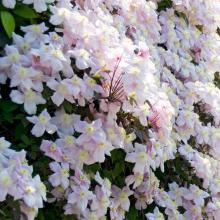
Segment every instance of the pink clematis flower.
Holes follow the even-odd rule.
[[[38,12],[40,13],[47,10],[47,5],[48,3],[52,3],[55,1],[53,0],[23,0],[23,3],[28,4],[34,4],[34,9]]]
[[[38,117],[37,116],[27,117],[27,118],[31,123],[35,124],[31,131],[31,133],[37,137],[39,137],[43,135],[46,130],[48,132],[46,133],[53,134],[57,129],[57,127],[50,122],[51,118],[47,110],[48,109],[44,109]]]
[[[11,176],[11,173],[12,169],[8,168],[9,169],[4,169],[1,171],[0,172],[0,189],[1,187],[0,194],[0,201],[4,201],[8,193],[10,193],[11,189],[13,186],[13,180]]]
[[[150,158],[147,152],[147,146],[145,145],[140,144],[136,143],[135,146],[135,151],[130,153],[127,153],[125,160],[132,163],[136,163],[135,164],[133,171],[141,174],[145,171],[149,170],[150,164]]]
[[[47,82],[47,86],[50,88],[55,91],[52,97],[51,98],[54,103],[58,106],[60,106],[63,102],[65,99],[70,102],[73,103],[75,102],[67,86],[63,81],[59,82],[53,79],[51,79],[51,80]]]
[[[113,185],[112,188],[112,195],[113,199],[112,199],[114,203],[117,206],[115,207],[119,207],[119,206],[123,208],[124,210],[128,211],[130,206],[130,203],[129,196],[133,194],[133,190],[132,192],[128,187],[124,187],[123,189],[118,188],[117,186]]]
[[[47,37],[49,36],[43,33],[49,29],[46,27],[44,22],[42,23],[38,25],[31,25],[23,27],[21,27],[21,29],[24,33],[25,31],[25,36],[28,40],[28,42],[34,42],[36,40],[38,42],[48,42],[49,37]],[[26,0],[28,1],[30,0]]]
[[[59,146],[57,146],[57,144],[51,141],[45,140],[43,140],[40,147],[41,151],[43,151],[45,154],[47,156],[57,161],[57,162],[61,162],[62,160],[62,152]]]
[[[147,213],[146,216],[148,220],[164,220],[164,218],[163,214],[159,211],[158,207],[155,208],[153,213]]]
[[[10,46],[6,45],[5,50],[6,56],[0,58],[0,67],[1,69],[11,67],[13,63],[14,64],[23,64],[25,65],[30,64],[29,58],[25,56],[20,54],[16,46]]]
[[[106,139],[106,136],[103,130],[102,129],[102,123],[100,119],[96,120],[91,123],[85,122],[87,121],[79,121],[76,123],[74,125],[76,131],[82,133],[77,139],[77,143],[80,145],[81,145],[86,142],[90,141],[101,142],[105,139]]]
[[[50,174],[49,179],[50,183],[55,187],[61,185],[65,190],[69,185],[69,164],[67,163],[62,163],[60,164],[56,162],[51,162],[49,165],[51,170],[55,173],[51,175]]]
[[[24,104],[24,108],[27,113],[30,114],[35,114],[37,109],[36,105],[41,104],[45,104],[46,102],[44,98],[42,97],[41,93],[38,93],[30,89],[31,90],[25,90],[22,92],[21,92],[18,90],[12,90],[10,94],[12,101],[18,104]]]
[[[71,187],[73,191],[73,192],[68,195],[68,203],[72,204],[76,204],[76,205],[81,211],[85,211],[86,208],[90,199],[91,201],[94,197],[93,193],[90,191],[89,191],[87,187],[83,186],[73,186]]]

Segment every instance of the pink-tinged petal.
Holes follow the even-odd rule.
[[[63,21],[63,20],[62,16],[52,15],[50,18],[50,23],[52,23],[54,25],[58,25],[62,23]]]
[[[59,164],[60,163],[55,162],[51,162],[49,165],[50,169],[55,172],[59,172],[61,168]]]
[[[61,181],[63,182],[61,183],[64,189],[66,189],[69,185],[69,179],[65,178],[64,177]]]
[[[12,90],[11,94],[10,92],[10,96],[12,100],[12,101],[18,104],[23,104],[24,102],[24,97],[22,93],[20,91],[16,90]]]
[[[132,162],[130,163],[135,163],[136,162],[136,158],[135,153],[130,153],[126,155],[125,161]]]
[[[33,88],[33,84],[31,79],[25,79],[21,81],[21,86],[22,86],[28,90],[31,90],[29,89]]]
[[[32,128],[31,132],[34,136],[39,137],[43,135],[45,131],[45,126],[38,123],[39,124],[37,124]]]
[[[81,134],[76,140],[76,141],[78,145],[82,145],[82,144],[90,141],[92,139],[90,137],[84,134]]]
[[[55,125],[51,124],[47,125],[46,124],[46,129],[47,133],[52,134],[56,132],[57,131],[57,127]]]
[[[20,79],[19,81],[18,77],[15,76],[17,75],[13,76],[13,78],[11,78],[10,85],[10,87],[15,87],[19,85],[20,83]]]
[[[4,201],[8,192],[8,190],[6,188],[2,187],[1,186],[0,195],[0,202]]]
[[[68,199],[68,203],[73,204],[76,202],[77,202],[78,199],[75,193],[71,193],[70,195],[69,193]]]
[[[47,85],[48,87],[53,90],[56,91],[56,90],[59,85],[59,83],[55,80],[53,79],[49,81],[48,80]]]
[[[37,195],[34,194],[32,195],[23,196],[25,197],[23,198],[25,203],[30,207],[33,207],[34,206],[36,201],[35,196]]]
[[[26,117],[28,121],[29,121],[34,124],[36,124],[38,121],[38,117],[36,116],[32,116],[34,117]]]
[[[45,0],[37,0],[39,1],[34,1],[34,9],[39,13],[40,13],[47,10],[47,6],[45,2]]]
[[[56,186],[60,185],[61,181],[60,176],[56,173],[52,174],[50,177],[49,175],[49,180],[52,185],[52,186],[56,187]]]
[[[43,90],[43,86],[42,82],[36,81],[31,82],[33,83],[33,89],[39,92],[42,92]]]
[[[75,103],[75,101],[73,97],[72,96],[68,96],[64,98],[71,103]]]
[[[136,163],[133,169],[134,172],[137,172],[143,174],[144,172],[145,165],[144,167],[142,164]]]
[[[114,185],[112,187],[112,195],[115,197],[117,197],[121,191],[120,188]]]
[[[36,40],[36,34],[32,32],[27,32],[26,35],[25,35],[29,42],[32,42]]]
[[[12,62],[10,62],[8,57],[1,57],[0,60],[0,69],[4,69],[5,68],[10,67],[11,63]]]
[[[86,61],[80,58],[78,59],[76,59],[76,64],[77,68],[83,70],[81,69],[85,69],[89,67],[89,66]]]
[[[101,132],[98,131],[96,132],[95,133],[92,137],[92,139],[96,141],[96,142],[100,142],[106,139],[106,137],[105,133],[100,131]]]
[[[51,118],[47,110],[48,109],[44,109],[41,113],[40,115],[41,115],[49,119]]]
[[[125,200],[122,204],[121,202],[121,206],[124,210],[128,211],[130,206],[130,202],[129,199],[126,199],[126,202]]]
[[[54,104],[57,104],[55,105],[60,106],[64,100],[64,97],[62,96],[57,92],[55,92],[51,98]]]
[[[88,202],[88,200],[86,199],[81,200],[78,204],[78,205],[81,211],[84,211],[86,209]]]
[[[31,102],[25,102],[24,104],[24,108],[27,113],[30,114],[35,114],[37,109],[36,104]]]
[[[77,132],[84,133],[87,125],[88,125],[88,123],[84,121],[78,121],[78,122],[74,124],[74,127]]]
[[[36,99],[36,104],[45,104],[46,102],[46,101],[42,96],[41,94],[37,94]]]

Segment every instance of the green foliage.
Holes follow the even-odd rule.
[[[39,17],[39,14],[32,8],[27,5],[17,2],[15,7],[14,9],[10,9],[6,8],[0,3],[0,21],[1,19],[0,26],[0,49],[1,49],[7,44],[11,42],[12,33],[15,31],[17,33],[21,33],[20,28],[20,26],[24,26],[32,24],[39,23],[43,21],[48,24],[48,13],[46,12],[42,13]]]
[[[1,11],[1,18],[2,24],[9,38],[13,37],[12,36],[13,31],[14,33],[15,27],[15,21],[14,17],[10,12],[6,11]]]
[[[165,10],[167,8],[171,8],[172,6],[172,1],[170,0],[163,0],[160,2],[158,2],[158,9],[156,10],[160,11]]]
[[[26,5],[21,5],[21,4],[17,6],[16,6],[14,10],[13,9],[14,14],[15,14],[23,18],[30,19],[37,18],[39,17],[37,13],[31,8]]]

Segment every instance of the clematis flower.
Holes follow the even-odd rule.
[[[128,211],[130,206],[130,201],[128,197],[133,194],[133,190],[132,192],[128,187],[124,187],[123,189],[118,188],[117,186],[113,185],[112,188],[112,195],[114,203],[116,206],[117,207],[119,206],[125,210]]]
[[[25,34],[25,36],[28,40],[28,42],[34,42],[35,40],[39,42],[47,42],[49,38],[48,36],[43,33],[49,29],[45,26],[45,23],[42,23],[38,25],[31,25],[23,27],[21,27],[21,29]],[[27,1],[31,1],[30,4],[33,3],[33,0],[25,0]],[[43,0],[38,0],[41,1],[45,1]]]
[[[88,190],[88,188],[84,186],[73,186],[71,187],[73,191],[73,192],[68,195],[68,203],[72,204],[76,204],[76,205],[81,211],[85,211],[86,207],[87,207],[89,200],[92,200],[94,196],[92,192]]]
[[[76,98],[78,98],[81,91],[85,91],[86,88],[85,83],[83,80],[76,75],[75,74],[72,78],[68,79],[64,79],[63,81],[65,85],[67,85],[69,91],[71,95],[72,95]]]
[[[130,153],[127,153],[125,160],[132,163],[136,163],[135,164],[133,171],[141,174],[144,173],[145,169],[147,171],[149,169],[150,163],[149,165],[150,160],[149,156],[147,152],[147,146],[140,144],[136,143],[135,146],[135,151]]]
[[[188,200],[193,200],[195,204],[199,206],[203,206],[204,204],[204,198],[206,198],[210,195],[208,193],[202,190],[197,186],[195,184],[191,184],[188,192],[186,193],[184,193],[183,197]]]
[[[13,63],[14,64],[26,64],[26,65],[30,63],[29,59],[23,55],[21,55],[16,47],[12,45],[11,46],[7,45],[6,46],[5,48],[6,56],[0,58],[0,67],[1,69],[11,67]]]
[[[105,194],[105,192],[103,192],[101,187],[100,186],[96,186],[95,189],[95,194],[96,196],[93,200],[91,205],[91,209],[97,212],[98,215],[102,216],[106,214],[108,206],[110,205],[110,200],[108,196],[108,195]]]
[[[51,175],[50,174],[49,179],[50,183],[55,187],[61,185],[65,190],[69,185],[69,164],[67,163],[62,163],[60,164],[56,162],[51,162],[49,165],[51,170],[55,173]]]
[[[91,141],[92,140],[96,142],[102,142],[106,137],[106,136],[101,127],[102,127],[102,123],[100,119],[96,120],[91,123],[89,123],[85,121],[78,121],[74,126],[76,131],[82,133],[77,139],[77,143],[80,145],[81,145],[85,142]]]
[[[85,187],[89,188],[90,184],[90,181],[87,175],[83,173],[80,169],[76,168],[75,170],[75,174],[72,178],[77,185],[85,186]]]
[[[44,152],[46,156],[47,156],[57,161],[57,162],[61,162],[62,160],[62,152],[59,146],[57,146],[57,144],[51,141],[45,140],[43,140],[40,147],[40,150]]]
[[[159,211],[158,207],[155,208],[153,213],[150,213],[146,214],[147,219],[150,220],[164,220],[164,218],[163,214]]]
[[[41,184],[40,189],[38,184],[39,178],[39,176],[36,176],[34,179],[30,180],[31,181],[27,183],[22,186],[23,190],[23,194],[22,197],[25,203],[30,207],[37,207],[41,208],[43,207],[42,195],[46,195],[45,189],[46,189],[42,182],[40,182]],[[46,199],[44,196],[43,198]]]
[[[174,183],[169,184],[169,189],[171,190],[167,193],[170,195],[171,199],[172,199],[177,202],[177,204],[181,206],[182,204],[182,198],[184,194],[185,192],[186,194],[186,190],[182,187],[180,187],[175,183],[177,182],[172,182]]]
[[[57,127],[50,122],[51,118],[47,110],[48,109],[44,109],[38,117],[37,116],[27,117],[27,120],[34,124],[35,124],[31,131],[31,133],[37,137],[39,137],[43,135],[46,130],[48,132],[46,133],[53,134],[57,129]]]
[[[74,131],[74,125],[77,124],[80,119],[80,116],[75,114],[67,114],[63,108],[61,108],[61,109],[55,112],[55,116],[51,119],[51,122],[56,125],[58,129],[58,133],[64,134],[67,135],[72,135]]]
[[[47,85],[48,87],[55,91],[52,97],[51,98],[54,103],[58,106],[59,106],[63,103],[64,99],[68,100],[69,102],[73,103],[75,102],[69,90],[68,89],[67,85],[64,82],[60,81],[62,82],[57,82],[57,81],[53,79],[49,81],[48,80]]]
[[[26,4],[34,4],[34,9],[38,12],[40,13],[47,10],[47,5],[48,3],[52,3],[55,1],[53,0],[23,0],[23,3]]]
[[[9,194],[11,189],[13,186],[13,180],[11,176],[11,171],[12,171],[9,167],[8,169],[4,169],[0,171],[0,188],[1,186],[0,195],[0,201],[4,201],[7,195],[8,194]]]
[[[39,73],[39,72],[32,68],[26,68],[20,65],[12,65],[13,76],[12,74],[11,79],[10,85],[11,87],[20,86],[22,87],[20,88],[24,88],[28,90],[35,87],[34,86],[32,81]]]
[[[11,143],[4,139],[6,138],[2,137],[0,139],[0,153],[2,153],[11,146]]]
[[[133,184],[133,189],[134,189],[140,185],[143,181],[144,179],[144,175],[139,173],[134,173],[134,175],[131,175],[127,176],[125,180],[126,184],[126,185],[131,186],[129,185]]]
[[[30,114],[35,114],[37,109],[36,105],[40,104],[44,104],[46,103],[45,99],[43,99],[42,95],[40,93],[34,92],[34,91],[30,89],[31,90],[25,90],[22,92],[21,92],[18,90],[12,90],[10,94],[10,96],[13,102],[20,104],[24,104],[24,108],[27,113]]]

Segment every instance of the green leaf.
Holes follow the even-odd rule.
[[[30,19],[37,18],[38,16],[38,14],[31,8],[26,5],[20,5],[18,6],[13,10],[14,14],[15,14],[23,18]]]
[[[118,177],[121,173],[123,173],[125,167],[124,162],[125,161],[123,161],[116,163],[116,164],[113,171],[113,175],[114,177]]]
[[[128,213],[126,213],[126,219],[131,220],[136,220],[138,216],[138,212],[136,208],[132,206],[131,206]]]
[[[120,149],[116,149],[112,151],[111,152],[111,158],[113,163],[119,161],[124,161],[125,155],[124,151]]]
[[[77,219],[75,215],[63,215],[63,216],[62,220],[76,220]]]
[[[1,18],[2,24],[9,38],[13,37],[12,36],[13,31],[14,33],[15,27],[15,21],[13,16],[10,12],[6,11],[1,11]]]
[[[22,134],[24,135],[21,135],[21,140],[25,143],[23,144],[29,145],[30,144],[30,140],[29,139],[26,135]]]
[[[5,45],[9,43],[9,39],[5,33],[1,31],[0,34],[0,47],[3,47],[1,48],[5,47]]]

